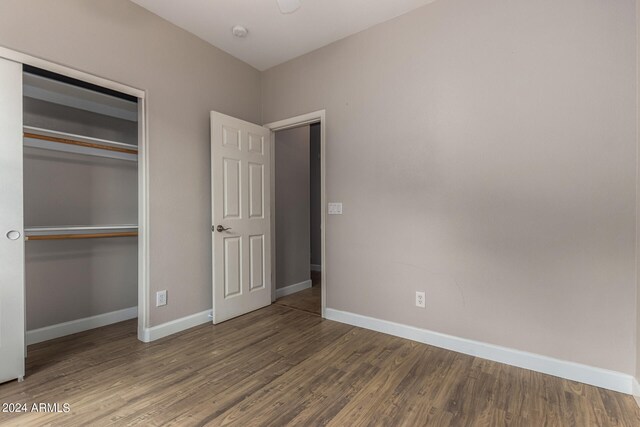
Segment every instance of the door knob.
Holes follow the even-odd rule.
[[[8,239],[13,240],[17,240],[19,237],[20,239],[21,234],[19,231],[15,230],[10,230],[6,235]]]
[[[231,230],[230,226],[229,228],[226,228],[221,225],[218,225],[216,228],[217,231],[219,232],[228,231],[226,230]]]

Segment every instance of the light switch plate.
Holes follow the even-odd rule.
[[[328,203],[328,214],[331,215],[341,215],[342,213],[342,203],[338,202],[336,203]]]

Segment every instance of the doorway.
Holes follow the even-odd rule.
[[[327,290],[325,236],[326,213],[324,207],[326,202],[325,187],[325,112],[323,110],[264,125],[272,131],[271,144],[272,155],[271,180],[271,197],[275,202],[271,204],[272,248],[272,300],[279,304],[319,314],[324,317]]]
[[[276,304],[320,315],[321,311],[321,237],[320,216],[321,212],[320,195],[320,123],[313,123],[276,132],[274,148],[275,162],[275,199],[276,287]]]

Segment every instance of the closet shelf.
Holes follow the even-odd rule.
[[[24,140],[24,145],[27,147],[51,150],[118,159],[124,160],[137,161],[138,149],[136,145],[101,139],[45,129],[29,126],[23,126]]]
[[[31,98],[73,108],[129,121],[136,122],[138,118],[138,107],[137,103],[70,84],[27,72],[25,72],[23,78],[23,93],[25,97]]]
[[[50,227],[46,226],[42,227],[27,227],[24,229],[25,233],[25,240],[57,240],[78,239],[101,238],[128,237],[134,237],[138,235],[138,225],[102,225],[100,226],[66,226]]]

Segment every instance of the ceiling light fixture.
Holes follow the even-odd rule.
[[[232,33],[235,37],[240,38],[245,38],[248,34],[248,30],[244,27],[240,25],[237,25],[232,28]]]
[[[282,14],[289,14],[295,12],[301,5],[301,0],[277,0],[278,5]]]

